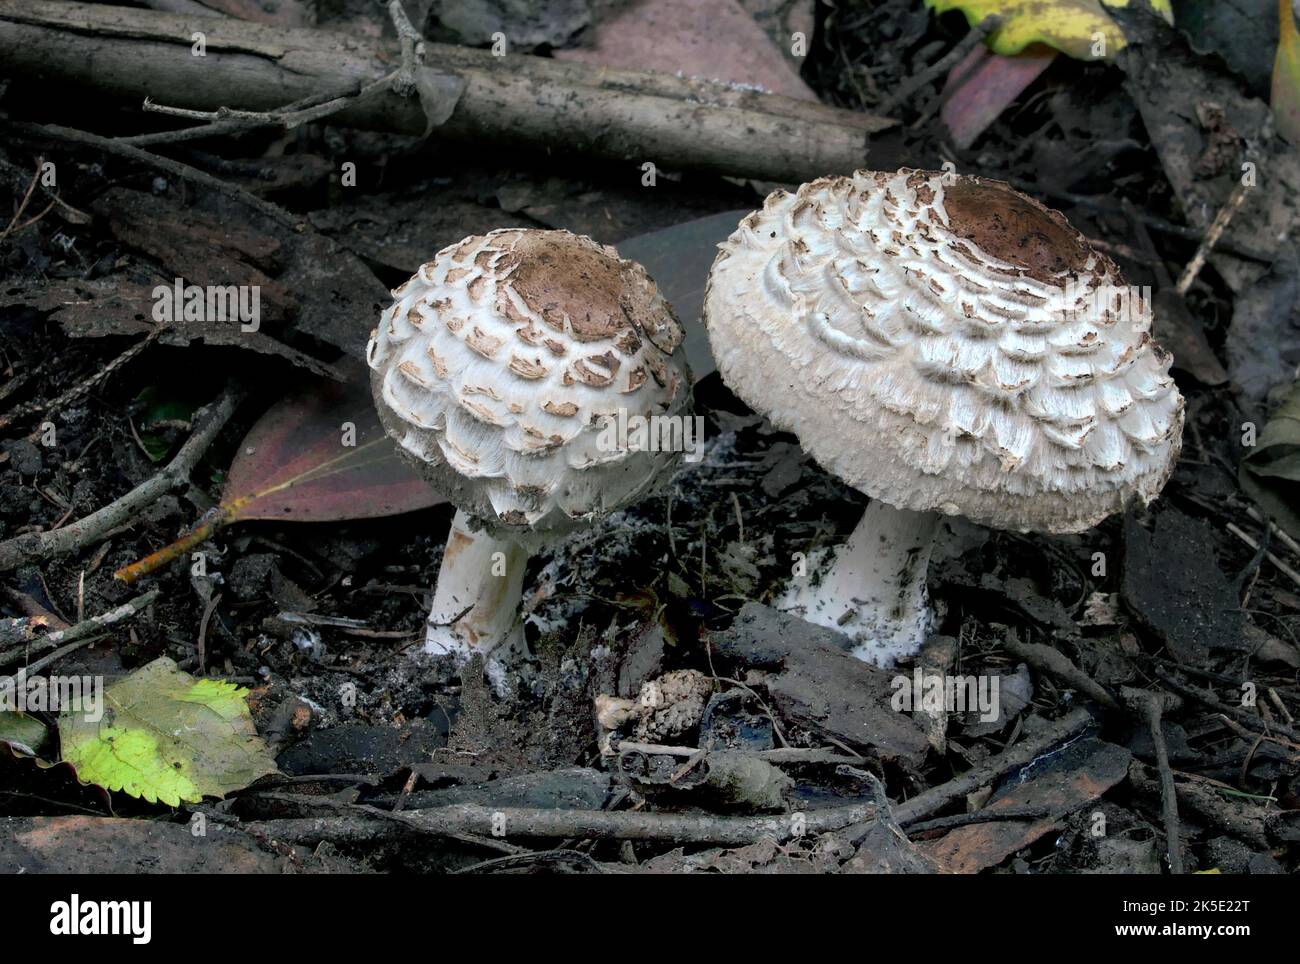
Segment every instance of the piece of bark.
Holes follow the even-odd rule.
[[[697,169],[766,180],[798,182],[833,173],[846,174],[865,164],[868,136],[895,123],[887,119],[727,85],[667,75],[567,63],[524,55],[495,56],[485,51],[428,43],[425,63],[465,83],[452,111],[437,134],[479,146],[518,145],[629,162],[673,169]],[[356,37],[302,29],[270,27],[228,19],[194,18],[94,4],[0,0],[0,58],[10,74],[132,99],[150,97],[169,106],[208,111],[225,106],[264,112],[348,84],[373,82],[392,70],[392,52]],[[418,100],[383,90],[330,117],[331,123],[421,136],[429,123]],[[205,34],[205,56],[192,56],[195,30]]]
[[[936,863],[944,873],[974,873],[995,865],[1057,827],[1062,817],[1087,805],[1125,778],[1131,757],[1127,749],[1089,737],[1050,759],[1036,772],[1032,768],[1007,792],[988,805],[988,810],[1015,807],[1046,807],[1053,815],[1039,820],[991,822],[956,828],[937,840],[917,844],[918,850]]]
[[[899,759],[915,765],[920,763],[930,746],[923,731],[909,716],[890,707],[893,673],[856,659],[849,651],[853,645],[847,636],[753,602],[745,604],[729,628],[709,636],[720,663],[766,674],[763,683],[778,713],[787,719],[815,729],[849,746],[867,748],[885,760]]]

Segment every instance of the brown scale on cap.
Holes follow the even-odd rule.
[[[968,240],[985,253],[1022,269],[1029,278],[1046,283],[1056,283],[1064,274],[1075,274],[1086,269],[1091,253],[1082,236],[1070,226],[1062,215],[1019,193],[1003,182],[974,178],[964,178],[944,190],[943,203],[952,233]]]
[[[566,315],[577,341],[598,341],[614,337],[632,325],[619,302],[624,282],[621,262],[604,248],[580,237],[562,232],[547,232],[545,238],[538,233],[523,233],[498,268],[501,273],[509,272],[509,283],[524,302],[540,312],[547,322],[559,327]]]

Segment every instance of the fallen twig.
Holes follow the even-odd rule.
[[[107,363],[99,366],[88,378],[84,379],[54,399],[48,402],[36,401],[28,402],[0,416],[0,429],[4,429],[14,422],[29,415],[60,409],[98,385],[155,341],[166,330],[166,326],[161,325]],[[40,435],[38,430],[28,437],[33,438]]]
[[[1268,721],[1237,707],[1224,703],[1181,682],[1168,671],[1156,666],[1155,673],[1164,684],[1180,695],[1207,707],[1220,714],[1228,716],[1256,732],[1264,732],[1275,731],[1294,741],[1300,741],[1300,733],[1294,728],[1276,721]]]
[[[1270,846],[1265,827],[1265,812],[1262,807],[1253,807],[1223,798],[1221,794],[1227,791],[1207,783],[1184,782],[1175,784],[1175,791],[1180,804],[1200,819],[1249,843],[1254,847],[1263,849]],[[1141,793],[1159,793],[1160,782],[1149,768],[1135,760],[1130,763],[1129,779],[1135,790]]]
[[[647,840],[683,844],[745,845],[769,837],[781,842],[840,829],[874,818],[878,808],[874,803],[859,803],[812,811],[761,817],[718,816],[705,813],[684,814],[636,811],[610,811],[458,805],[392,812],[365,805],[344,805],[317,797],[277,794],[274,799],[314,809],[346,810],[394,823],[416,832],[438,836],[477,835],[493,838]]]
[[[1054,647],[1038,644],[1022,643],[1013,631],[1008,631],[1003,642],[1004,648],[1036,669],[1081,692],[1095,701],[1111,709],[1119,708],[1117,701],[1105,688],[1082,672],[1071,660]]]
[[[67,629],[51,633],[41,638],[0,653],[0,665],[6,665],[29,656],[33,653],[53,648],[55,652],[25,667],[25,671],[29,674],[38,672],[68,653],[101,637],[106,628],[135,615],[152,603],[158,595],[158,590],[154,589],[105,613],[89,618]]]
[[[1002,18],[992,13],[969,31],[949,52],[921,71],[898,86],[894,93],[873,108],[882,114],[890,114],[897,107],[908,100],[920,89],[946,73],[1001,25]]]
[[[114,529],[133,520],[139,512],[167,493],[188,483],[189,475],[233,413],[243,394],[239,389],[227,388],[217,399],[198,414],[195,420],[199,427],[166,467],[115,501],[83,518],[56,530],[22,534],[0,543],[0,571],[6,571],[22,565],[72,553],[92,543]]]
[[[1162,815],[1166,838],[1166,851],[1171,875],[1180,875],[1184,873],[1181,843],[1181,825],[1178,812],[1176,789],[1161,722],[1167,696],[1158,692],[1129,687],[1123,693],[1131,708],[1143,717],[1153,744],[1159,779]]]
[[[972,812],[913,822],[906,826],[907,836],[912,837],[930,831],[951,829],[981,823],[1023,820],[1036,821],[1054,816],[1053,811],[1047,807],[1007,807],[995,809],[987,808]]]
[[[1276,568],[1290,579],[1296,586],[1300,588],[1300,575],[1283,560],[1269,550],[1265,556]],[[1261,544],[1233,523],[1227,523],[1226,529],[1256,552],[1260,550]],[[1282,530],[1272,530],[1277,533]]]
[[[865,164],[869,135],[894,125],[889,119],[710,81],[567,62],[523,54],[495,57],[488,51],[427,42],[425,59],[440,72],[465,81],[449,117],[437,129],[438,136],[476,144],[522,145],[664,168],[706,170],[737,176],[796,183],[832,173],[849,173]],[[87,88],[139,102],[165,91],[175,106],[202,111],[234,106],[247,111],[271,111],[351,81],[373,82],[391,73],[380,44],[306,29],[274,27],[228,19],[209,32],[201,64],[192,55],[194,20],[169,14],[83,3],[0,0],[0,60],[9,72]],[[406,98],[390,90],[354,103],[331,119],[340,124],[423,137],[430,123],[419,98]]]
[[[863,757],[841,751],[817,748],[781,747],[767,750],[726,750],[730,754],[752,756],[777,765],[812,764],[843,764],[864,762]],[[698,748],[665,745],[623,740],[619,740],[613,747],[616,752],[637,752],[649,755],[663,755],[689,757],[712,752]]]
[[[1192,259],[1185,268],[1176,285],[1176,291],[1181,296],[1185,296],[1202,268],[1209,254],[1217,243],[1233,217],[1245,200],[1249,188],[1244,181],[1237,185],[1205,233]]]

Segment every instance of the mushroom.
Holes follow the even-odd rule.
[[[1172,358],[1151,339],[1151,316],[1112,263],[1056,212],[998,181],[902,169],[819,179],[791,193],[779,189],[723,243],[709,278],[704,310],[708,332],[723,380],[750,406],[793,434],[822,467],[872,498],[846,545],[807,561],[822,576],[793,582],[777,604],[856,639],[855,656],[884,666],[918,651],[934,622],[925,587],[930,548],[941,514],[1018,532],[1077,533],[1091,528],[1135,499],[1147,504],[1164,486],[1180,448],[1184,404],[1169,373]]]
[[[374,399],[381,421],[401,452],[457,507],[435,588],[424,648],[432,654],[485,652],[520,639],[517,616],[528,555],[541,545],[645,495],[681,455],[647,443],[646,435],[605,431],[612,421],[682,415],[689,405],[689,374],[680,347],[684,331],[644,268],[590,239],[563,231],[505,229],[467,238],[442,250],[396,291],[367,347]]]

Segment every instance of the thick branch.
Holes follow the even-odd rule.
[[[865,165],[868,135],[894,123],[886,119],[698,79],[561,62],[519,53],[497,58],[489,52],[439,44],[425,44],[425,67],[460,77],[466,83],[449,118],[437,130],[438,135],[480,144],[523,145],[669,168],[697,169],[795,183],[831,173],[847,173]],[[8,73],[89,88],[142,102],[147,96],[183,108],[212,111],[222,107],[264,112],[352,82],[372,82],[392,70],[377,47],[357,37],[310,30],[278,28],[228,19],[187,17],[141,10],[46,0],[0,0],[0,60]],[[419,101],[386,91],[363,99],[331,118],[340,124],[420,136],[428,123]],[[205,34],[205,56],[192,56],[194,31]]]

